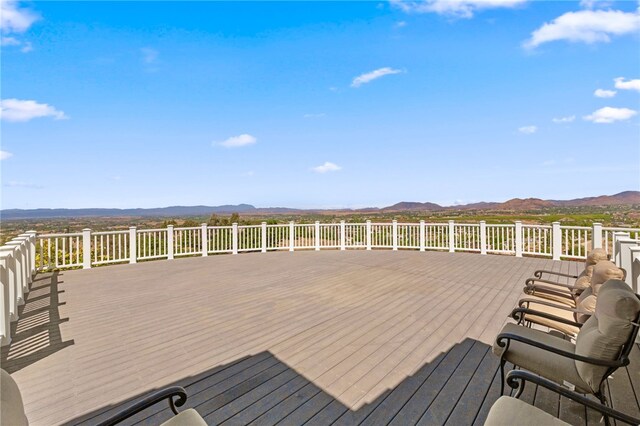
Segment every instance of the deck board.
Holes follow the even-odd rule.
[[[335,250],[189,258],[38,275],[15,327],[16,337],[11,346],[2,350],[2,363],[20,385],[31,425],[95,424],[141,396],[173,383],[185,387],[189,396],[186,406],[195,408],[210,424],[372,425],[395,424],[482,424],[499,391],[498,361],[489,348],[521,293],[524,281],[538,268],[577,273],[582,264],[545,259],[459,253],[400,251],[342,251]],[[631,367],[618,371],[611,383],[610,399],[615,406],[637,416],[640,379],[640,350],[635,349]],[[546,391],[529,385],[522,398],[575,424],[596,424],[596,416]],[[172,416],[166,405],[160,404],[129,419],[125,424],[156,425]]]

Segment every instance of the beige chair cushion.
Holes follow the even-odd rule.
[[[586,267],[595,265],[599,262],[608,260],[608,256],[605,250],[601,248],[597,248],[599,249],[593,249],[588,255],[586,259],[585,264]]]
[[[588,287],[583,293],[577,300],[577,308],[581,311],[587,312],[592,314],[595,312],[597,297],[592,293],[592,289]],[[591,315],[583,314],[578,313],[576,317],[579,323],[584,323],[588,320]]]
[[[571,336],[575,336],[580,331],[578,327],[573,326],[535,315],[527,314],[525,317],[526,320],[538,324],[554,329]],[[576,321],[573,312],[563,309],[535,303],[530,303],[530,309],[546,313],[572,321]]]
[[[484,424],[486,426],[505,426],[509,425],[530,426],[540,426],[544,425],[553,426],[567,426],[569,424],[541,410],[518,399],[507,396],[502,396],[492,405]]]
[[[530,345],[512,340],[504,357],[507,361],[561,384],[565,381],[575,385],[577,391],[586,392],[591,392],[588,384],[584,382],[578,373],[573,359],[552,353],[546,350],[537,348]],[[570,353],[574,353],[575,345],[570,342],[541,331],[517,325],[512,323],[507,323],[500,333],[512,333]],[[494,354],[500,356],[504,350],[498,346],[496,341],[492,347]]]
[[[601,286],[594,315],[583,325],[576,339],[576,354],[604,360],[612,360],[617,358],[622,346],[628,339],[633,330],[632,322],[636,320],[640,311],[640,302],[627,284],[619,280],[610,280]],[[580,376],[591,388],[594,392],[598,390],[599,385],[608,367],[594,365],[582,362],[576,360],[576,368]]]
[[[616,265],[609,261],[602,261],[594,266],[593,274],[591,280],[591,287],[595,296],[598,296],[600,288],[606,281],[611,280],[624,280],[624,271],[616,266]]]
[[[207,426],[207,424],[195,409],[190,408],[180,412],[178,415],[173,417],[169,420],[161,424],[161,426]]]
[[[16,382],[5,370],[0,369],[0,425],[23,426],[28,425],[28,421],[25,414],[21,394]]]
[[[574,300],[569,298],[565,298],[545,293],[541,293],[535,294],[531,295],[527,295],[523,298],[528,299],[543,301],[547,303],[551,302],[552,303],[556,303],[564,305],[573,308],[576,306]]]

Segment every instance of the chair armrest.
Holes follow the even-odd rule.
[[[535,304],[548,306],[559,309],[572,312],[578,314],[586,315],[590,316],[594,313],[582,309],[574,308],[569,306],[551,302],[552,301],[545,301],[537,299],[523,298],[519,300],[518,305],[519,308],[524,308],[531,309],[535,310],[535,308],[531,308],[531,304]]]
[[[534,310],[536,309],[522,308],[517,308],[512,311],[510,316],[519,323],[525,319],[525,315],[527,314],[549,319],[554,321],[581,328],[583,324],[560,317],[547,313]]]
[[[516,398],[521,395],[526,381],[528,381],[557,393],[609,417],[631,425],[636,425],[640,424],[640,419],[636,418],[615,410],[575,392],[568,389],[556,383],[527,371],[519,370],[512,370],[507,374],[506,379],[507,384],[513,389],[517,389]]]
[[[534,273],[534,277],[537,278],[542,278],[543,273],[544,274],[555,275],[564,277],[573,278],[577,279],[579,277],[577,275],[561,273],[559,272],[544,270],[536,270]]]
[[[143,410],[152,406],[166,399],[169,399],[169,405],[174,414],[178,414],[176,407],[181,407],[186,403],[187,395],[184,388],[177,386],[173,386],[159,391],[147,397],[124,409],[118,413],[98,424],[98,426],[110,426],[121,422]],[[174,401],[173,397],[177,397],[178,398]]]
[[[584,356],[570,352],[551,346],[545,344],[535,340],[531,339],[512,333],[500,333],[496,339],[496,343],[499,347],[508,349],[508,346],[511,340],[517,341],[528,345],[554,353],[558,355],[570,358],[579,361],[585,362],[594,365],[612,367],[619,367],[627,365],[629,363],[628,359],[620,361],[614,360],[603,360]],[[538,315],[543,314],[531,310],[532,314]],[[557,319],[567,321],[561,318]],[[556,317],[551,319],[556,319]]]
[[[572,290],[579,290],[584,289],[573,284],[560,283],[548,280],[532,278],[528,278],[525,282],[525,288],[542,288],[548,290],[562,291],[569,292]]]

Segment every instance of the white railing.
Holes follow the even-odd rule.
[[[11,323],[18,319],[20,306],[25,304],[26,297],[36,272],[36,231],[30,231],[20,235],[4,245],[0,247],[0,306],[0,345],[4,346],[11,343]],[[58,256],[57,251],[53,259],[60,264],[68,265],[75,264],[79,261],[76,252],[67,252],[67,245],[77,234],[67,234],[62,236],[58,235],[49,235],[43,240],[55,245],[55,241],[63,245],[58,247],[59,250],[65,250],[63,255]],[[65,241],[64,245],[60,242]]]
[[[171,225],[162,229],[137,229],[133,227],[126,231],[93,232],[88,228],[79,233],[37,235],[34,259],[38,271],[71,268],[85,268],[116,263],[144,261],[156,259],[172,259],[183,256],[206,256],[212,254],[286,250],[357,249],[400,249],[457,251],[550,257],[554,259],[584,259],[591,248],[604,247],[613,250],[613,233],[624,230],[631,238],[640,239],[640,228],[605,228],[596,223],[592,227],[576,226],[562,226],[557,221],[550,225],[523,224],[519,221],[512,224],[488,224],[482,221],[478,224],[449,222],[445,223],[399,223],[395,221],[388,223],[346,223],[342,221],[338,223],[276,224],[218,226],[176,227]]]
[[[0,248],[0,275],[2,287],[0,337],[3,345],[10,341],[10,323],[17,319],[18,308],[24,301],[35,272],[71,268],[90,268],[96,266],[189,256],[260,251],[327,249],[391,249],[460,251],[548,257],[555,259],[584,259],[591,248],[605,248],[617,262],[628,270],[627,281],[637,289],[640,272],[640,228],[604,227],[596,222],[591,227],[577,226],[562,226],[556,221],[552,225],[510,224],[488,224],[482,221],[478,224],[448,222],[444,223],[399,223],[395,220],[390,223],[321,223],[268,225],[264,222],[260,225],[239,226],[235,223],[230,226],[169,227],[161,229],[137,229],[133,227],[124,231],[93,232],[88,228],[79,233],[38,234],[34,231],[22,234]]]

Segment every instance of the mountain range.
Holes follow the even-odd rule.
[[[299,209],[279,207],[259,208],[249,204],[210,206],[175,206],[159,208],[144,208],[126,209],[104,208],[62,209],[8,209],[0,210],[0,216],[3,220],[12,219],[68,218],[77,217],[120,217],[124,216],[143,217],[168,217],[191,216],[204,216],[212,214],[228,214],[232,213],[247,214],[286,214],[336,212],[372,213],[379,212],[423,211],[474,210],[526,211],[562,207],[606,206],[621,205],[640,205],[640,191],[626,191],[616,194],[566,200],[546,200],[535,198],[516,198],[503,202],[483,202],[451,206],[443,206],[429,202],[400,202],[391,206],[380,208],[348,209]]]

